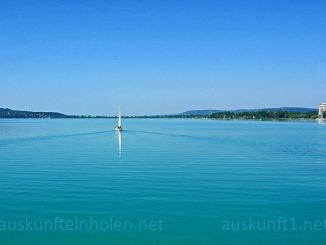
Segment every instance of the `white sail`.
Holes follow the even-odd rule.
[[[119,107],[118,120],[118,127],[121,128],[121,114],[120,105]]]
[[[118,118],[118,124],[116,128],[114,129],[117,131],[122,131],[121,115],[121,113],[120,107],[119,105]]]

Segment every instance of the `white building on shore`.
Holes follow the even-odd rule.
[[[318,114],[320,119],[326,119],[326,103],[322,103],[319,107],[319,112]]]

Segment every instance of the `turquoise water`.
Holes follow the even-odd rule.
[[[0,127],[0,244],[178,244],[326,244],[326,125],[315,122],[269,122],[157,119],[124,119],[125,131],[120,134],[112,130],[117,120],[105,119],[77,119],[11,120],[1,119]]]

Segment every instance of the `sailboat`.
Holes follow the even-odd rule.
[[[119,105],[118,119],[118,126],[114,129],[117,131],[122,131],[121,118],[121,112],[120,107]]]

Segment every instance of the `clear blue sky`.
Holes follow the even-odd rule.
[[[113,0],[66,1],[56,0],[1,0],[0,5],[0,107],[42,111],[57,111],[70,114],[114,115],[120,103],[124,114],[135,115],[173,113],[193,109],[225,109],[294,106],[315,107],[326,98],[326,0],[320,0],[222,0],[202,1],[158,0]]]

